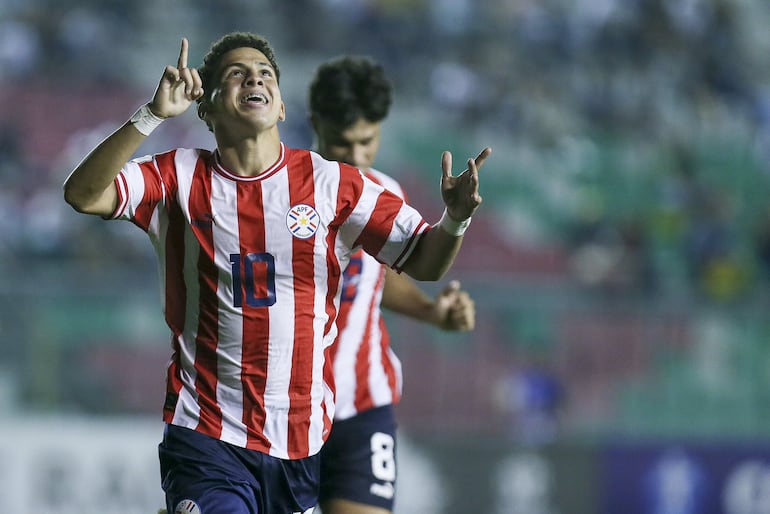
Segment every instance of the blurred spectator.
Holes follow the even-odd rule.
[[[715,300],[732,300],[744,293],[747,285],[748,271],[738,254],[738,236],[736,232],[733,208],[730,197],[722,191],[707,191],[702,200],[693,206],[689,228],[684,242],[692,279],[700,292]]]
[[[11,18],[0,21],[0,80],[18,80],[40,68],[41,64],[41,48],[40,39],[34,26],[19,20]]]
[[[770,284],[770,206],[765,211],[758,224],[758,228],[754,231],[755,237],[753,242],[753,246],[758,264],[759,272],[764,284],[765,288]]]
[[[564,401],[564,392],[562,383],[548,362],[547,354],[536,348],[530,352],[517,367],[501,380],[495,393],[497,403],[502,410],[508,413],[510,421],[509,434],[517,443],[528,445],[542,445],[553,441],[559,436],[559,414]]]
[[[570,243],[571,267],[574,275],[581,284],[603,292],[624,294],[649,293],[655,291],[657,280],[654,265],[652,260],[651,249],[646,230],[641,221],[633,219],[617,222],[601,217],[589,217],[578,222],[573,228]]]

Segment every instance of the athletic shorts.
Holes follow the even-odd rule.
[[[311,512],[317,502],[320,465],[320,455],[296,460],[279,459],[264,453],[235,446],[192,430],[172,425],[166,425],[163,440],[159,446],[160,467],[162,487],[166,495],[166,507],[169,514],[179,513],[190,514],[289,514]]]
[[[331,499],[343,499],[392,510],[394,501],[396,474],[396,424],[393,406],[388,405],[368,410],[348,419],[334,422],[329,436],[321,451],[321,482],[320,499],[321,503]]]

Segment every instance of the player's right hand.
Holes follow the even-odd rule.
[[[196,68],[187,68],[189,42],[186,38],[182,38],[181,47],[176,67],[167,65],[149,107],[154,114],[162,118],[169,118],[181,114],[197,99],[203,95],[202,82]]]

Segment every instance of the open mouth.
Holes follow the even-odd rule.
[[[268,101],[267,97],[261,93],[250,93],[245,95],[241,98],[241,102],[245,104],[249,104],[266,105]]]

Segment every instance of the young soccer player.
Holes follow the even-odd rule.
[[[351,262],[345,271],[338,323],[339,334],[330,354],[333,359],[336,388],[335,418],[329,438],[321,451],[321,482],[320,505],[324,514],[388,514],[393,510],[396,476],[396,423],[393,406],[400,400],[402,383],[401,364],[391,347],[389,334],[381,316],[380,305],[394,311],[448,330],[471,330],[475,323],[475,306],[468,294],[460,290],[458,282],[453,282],[434,299],[427,296],[412,280],[391,270],[360,249],[351,258]],[[356,166],[371,179],[404,199],[404,191],[394,179],[372,168],[380,145],[381,123],[388,115],[392,99],[392,87],[381,66],[368,57],[344,56],[325,62],[317,69],[308,91],[311,122],[315,135],[315,148],[323,157]]]
[[[230,33],[213,44],[199,69],[188,68],[188,40],[183,39],[176,67],[166,66],[152,100],[89,153],[64,182],[64,198],[77,212],[130,221],[148,234],[158,256],[164,316],[171,333],[172,354],[168,369],[163,418],[166,424],[159,450],[162,482],[168,511],[213,513],[293,513],[311,510],[317,501],[320,448],[327,437],[334,411],[332,369],[324,354],[334,340],[343,273],[355,248],[361,247],[395,269],[422,280],[438,280],[452,264],[468,221],[479,205],[478,170],[491,151],[485,148],[460,176],[452,176],[451,154],[442,155],[442,196],[447,207],[441,222],[431,228],[417,211],[351,166],[328,161],[309,151],[287,148],[281,141],[277,124],[286,116],[279,86],[279,70],[271,45],[262,37],[248,33]],[[141,144],[161,122],[185,112],[193,102],[217,141],[215,151],[179,148],[154,155],[131,159]]]

